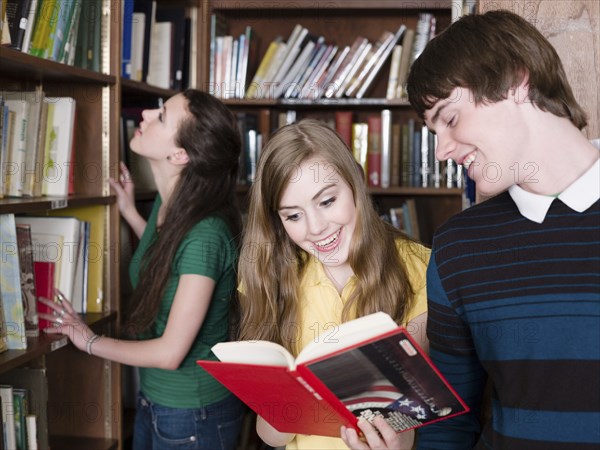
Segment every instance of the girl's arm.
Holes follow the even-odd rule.
[[[260,416],[257,416],[256,430],[260,438],[268,445],[272,447],[278,447],[283,446],[287,444],[294,438],[295,434],[285,433],[278,431],[274,428]]]
[[[93,343],[92,348],[93,355],[113,361],[137,367],[149,367],[176,370],[189,351],[202,325],[207,312],[215,285],[215,281],[208,277],[190,274],[180,276],[177,289],[165,330],[162,336],[154,339],[141,341],[116,339],[109,337],[102,337]],[[67,312],[61,318],[63,324],[57,327],[46,329],[47,333],[67,335],[76,347],[83,351],[87,351],[87,343],[93,333],[67,301],[59,304],[46,300],[41,300],[52,308],[60,315],[62,308]],[[42,313],[41,317],[54,322],[58,317]]]

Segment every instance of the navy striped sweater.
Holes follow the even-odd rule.
[[[600,205],[598,201],[583,213],[577,213],[558,200],[554,200],[543,223],[539,224],[522,217],[508,192],[456,215],[437,231],[427,275],[429,306],[428,333],[433,361],[472,409],[472,413],[419,429],[419,449],[596,450],[600,449]],[[488,376],[492,389],[492,419],[481,428],[479,422],[481,398]]]

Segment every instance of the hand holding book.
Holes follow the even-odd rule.
[[[359,417],[371,422],[377,417],[383,417],[397,433],[466,412],[467,407],[434,367],[427,356],[404,328],[400,327],[385,313],[375,313],[340,325],[325,341],[308,345],[296,359],[278,344],[262,341],[251,341],[220,343],[213,347],[213,351],[220,361],[197,361],[201,366],[215,377],[272,426],[282,432],[309,434],[338,437],[341,425],[360,433],[357,421]]]

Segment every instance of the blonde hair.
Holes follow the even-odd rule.
[[[357,213],[356,225],[349,252],[349,262],[357,279],[356,288],[343,309],[342,321],[350,320],[351,310],[360,316],[379,311],[387,312],[398,322],[402,322],[413,303],[414,293],[408,278],[406,267],[398,253],[396,239],[408,239],[380,219],[372,204],[366,189],[362,173],[345,142],[325,123],[315,120],[303,120],[297,123],[283,127],[272,136],[262,153],[257,170],[256,180],[251,190],[248,220],[243,240],[239,266],[240,298],[240,339],[264,339],[279,343],[292,351],[298,338],[294,333],[298,319],[298,295],[301,279],[308,255],[288,237],[277,211],[284,191],[301,164],[308,159],[317,158],[331,165],[352,190]]]

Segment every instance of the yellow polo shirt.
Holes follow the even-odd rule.
[[[354,288],[356,278],[352,277],[340,294],[327,276],[321,263],[315,257],[311,256],[301,282],[301,291],[299,296],[301,321],[300,326],[300,337],[295,350],[296,356],[303,347],[315,340],[323,341],[332,336],[336,328],[341,322],[341,314],[344,305]],[[418,244],[398,241],[397,245],[399,253],[405,262],[410,281],[416,293],[414,308],[409,312],[405,325],[411,320],[427,311],[426,278],[426,270],[430,255],[430,250]],[[286,450],[322,450],[349,449],[340,438],[296,434],[294,439],[286,446]]]

